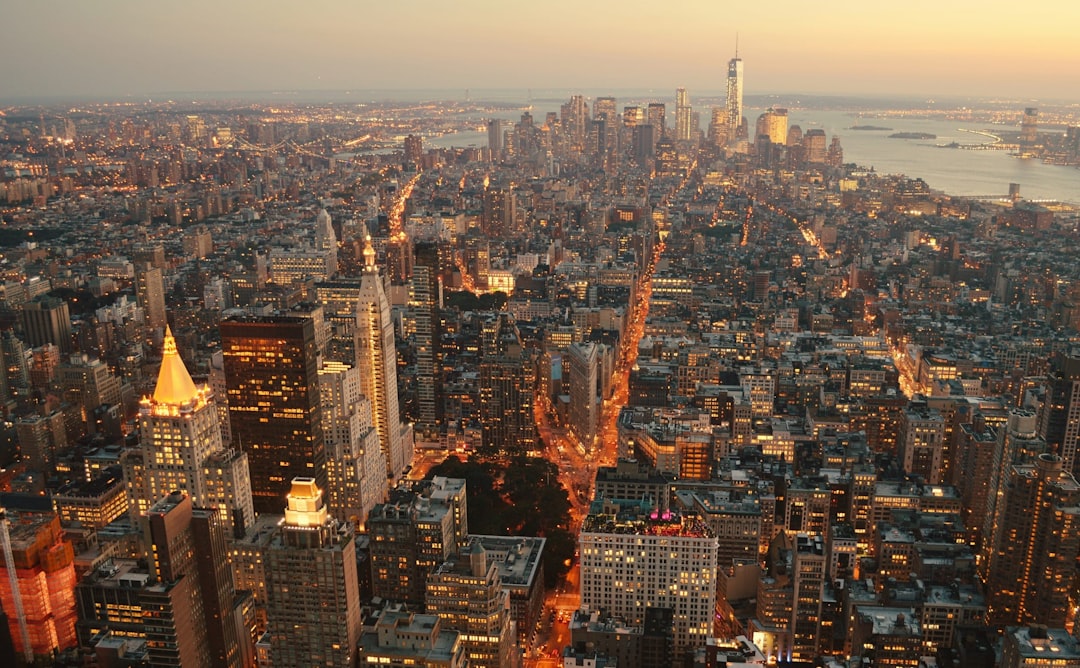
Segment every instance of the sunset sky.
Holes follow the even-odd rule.
[[[1080,3],[1074,0],[1014,2],[995,0],[907,0],[902,3],[832,0],[813,3],[778,0],[735,4],[719,0],[668,3],[631,0],[557,0],[529,4],[507,0],[311,0],[295,2],[241,0],[150,2],[143,0],[12,0],[3,9],[5,36],[0,42],[0,98],[146,96],[168,92],[209,91],[544,88],[601,90],[687,87],[694,94],[720,93],[737,31],[746,73],[746,93],[814,93],[993,96],[1050,100],[1080,98],[1080,45],[1075,31],[1080,22]]]

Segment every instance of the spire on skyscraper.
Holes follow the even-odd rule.
[[[365,243],[363,251],[364,265],[365,271],[377,271],[376,262],[376,254],[373,248],[370,234],[365,236]]]
[[[197,398],[199,393],[185,365],[178,352],[171,329],[167,324],[165,334],[163,350],[163,358],[153,397],[154,402],[160,404],[180,405],[188,403]]]

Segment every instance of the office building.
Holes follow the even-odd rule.
[[[242,627],[233,616],[239,612],[233,607],[234,591],[226,546],[225,532],[216,510],[193,508],[190,496],[175,492],[153,504],[142,518],[143,533],[150,573],[149,586],[142,591],[141,600],[144,633],[151,665],[175,666],[204,665],[239,667],[253,652],[244,648],[251,640],[239,631]]]
[[[355,306],[355,334],[354,343],[356,366],[359,370],[362,394],[370,401],[373,418],[386,466],[386,475],[393,480],[399,479],[412,458],[412,436],[401,423],[398,403],[396,355],[394,327],[382,277],[375,262],[375,253],[369,236],[365,241],[363,274]]]
[[[693,113],[688,94],[685,88],[680,87],[676,91],[676,126],[675,139],[678,141],[689,141],[692,137],[692,115]]]
[[[1062,626],[1070,616],[1069,595],[1076,559],[1080,551],[1080,486],[1070,472],[1065,471],[1063,459],[1049,452],[1036,457],[1034,465],[1016,465],[1011,467],[1002,498],[998,522],[992,537],[986,583],[987,599],[987,623],[998,627],[1017,624],[1044,624],[1050,626]]]
[[[33,349],[50,343],[56,345],[62,353],[70,353],[72,349],[72,339],[71,318],[67,302],[56,297],[44,296],[23,305],[21,312],[21,321],[26,343]]]
[[[536,447],[535,417],[533,407],[535,388],[535,371],[530,356],[521,343],[520,336],[512,315],[503,311],[483,324],[480,369],[480,414],[482,434],[482,446],[485,452],[502,455],[525,454]]]
[[[729,142],[734,141],[743,120],[743,78],[744,74],[743,61],[738,56],[736,47],[736,55],[728,62],[726,98],[726,122]]]
[[[196,506],[216,510],[226,534],[231,536],[242,532],[254,520],[247,455],[222,444],[218,410],[209,386],[196,387],[181,358],[170,329],[166,327],[162,361],[153,395],[140,401],[138,421],[142,454],[142,486],[134,489],[131,501],[137,511],[142,512],[158,499],[177,491],[187,494]]]
[[[220,323],[230,419],[235,447],[247,453],[252,485],[253,506],[256,512],[277,512],[283,506],[292,478],[312,477],[322,490],[326,484],[326,456],[322,425],[314,322],[307,318],[279,316],[233,318]]]
[[[855,607],[853,614],[852,654],[860,656],[869,668],[917,668],[924,651],[922,631],[913,608],[865,606],[860,605]]]
[[[644,610],[651,607],[672,608],[674,615],[674,646],[677,653],[704,643],[712,633],[716,590],[716,569],[717,540],[709,527],[696,517],[670,512],[646,511],[636,504],[619,504],[597,501],[584,521],[580,535],[581,603],[583,609],[595,610],[602,609],[632,625],[644,623]]]
[[[1039,435],[1045,440],[1048,447],[1059,453],[1063,460],[1064,470],[1075,474],[1077,470],[1077,446],[1080,439],[1080,357],[1059,354],[1052,359],[1048,376],[1046,397],[1042,407],[1039,424]]]
[[[368,518],[367,529],[370,539],[372,586],[374,595],[384,599],[420,606],[424,603],[427,576],[438,566],[465,545],[468,528],[464,480],[436,477],[415,484],[410,488],[399,488],[392,491],[388,501],[375,507]]]
[[[570,402],[567,419],[570,433],[575,437],[586,452],[591,452],[595,446],[599,431],[600,405],[597,386],[599,375],[599,352],[600,344],[591,343],[573,343],[568,347],[566,355],[567,360]]]
[[[268,628],[270,635],[271,659],[275,668],[322,666],[346,667],[354,665],[361,632],[361,619],[353,527],[331,518],[323,498],[323,493],[313,478],[296,478],[291,481],[284,520],[265,552]]]
[[[919,476],[926,484],[940,484],[943,480],[943,474],[945,442],[945,421],[940,412],[934,409],[911,406],[901,413],[898,440],[901,460],[905,471],[914,476]]]
[[[388,488],[385,459],[379,444],[378,433],[373,423],[371,402],[360,393],[361,380],[358,368],[335,362],[326,362],[319,371],[319,383],[322,405],[323,429],[327,452],[328,504],[332,517],[361,529],[374,506],[384,500]]]
[[[442,407],[441,357],[439,349],[441,338],[440,310],[442,297],[441,268],[439,246],[433,242],[422,242],[415,245],[415,261],[411,283],[409,307],[414,319],[416,360],[416,431],[429,441],[437,441],[441,427]]]
[[[497,567],[503,590],[509,594],[510,610],[517,632],[517,642],[523,646],[539,620],[543,611],[544,585],[543,552],[547,538],[539,537],[517,537],[478,535],[468,536],[468,550],[478,543],[484,548],[487,562]]]
[[[1045,625],[1006,627],[1003,638],[1000,668],[1080,668],[1080,640],[1063,628],[1049,628]]]
[[[503,121],[500,119],[489,119],[487,123],[487,138],[490,161],[495,162],[501,159],[503,148]]]
[[[164,280],[162,269],[148,264],[143,264],[137,268],[135,276],[136,297],[138,306],[143,309],[145,326],[151,330],[156,330],[166,327],[166,314]]]
[[[652,149],[655,152],[657,142],[667,137],[666,116],[666,104],[656,102],[648,104],[646,112],[646,120],[647,124],[652,126],[653,130],[653,144]]]
[[[444,628],[458,631],[471,668],[499,668],[512,665],[511,654],[515,651],[513,626],[509,608],[509,593],[503,589],[496,564],[488,562],[484,548],[480,542],[475,541],[459,555],[439,565],[427,578],[425,607],[427,613],[440,616]]]
[[[786,146],[788,139],[788,110],[784,108],[770,108],[758,118],[755,136],[755,140],[763,136],[767,136],[770,144],[777,146]]]

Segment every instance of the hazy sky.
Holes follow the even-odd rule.
[[[209,91],[548,88],[589,90],[687,87],[691,93],[720,92],[737,31],[745,64],[747,93],[839,93],[941,95],[948,94],[1043,99],[1080,99],[1080,0],[958,0],[848,1],[745,0],[737,5],[728,1],[551,0],[528,4],[514,0],[171,0],[6,0],[3,10],[4,35],[0,43],[0,98],[91,95],[101,97],[185,91]]]

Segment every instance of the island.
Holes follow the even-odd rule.
[[[888,136],[889,138],[902,139],[915,139],[930,140],[938,138],[935,134],[922,132],[897,132]]]
[[[860,125],[856,124],[847,129],[861,131],[890,131],[893,129],[889,127],[878,126],[872,125]]]

